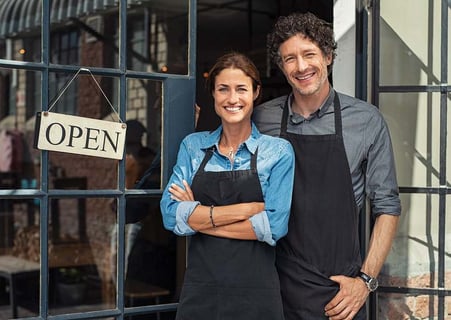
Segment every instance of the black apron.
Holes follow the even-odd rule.
[[[335,134],[321,135],[299,135],[287,132],[288,100],[285,104],[281,124],[281,136],[291,142],[296,155],[295,180],[288,235],[277,242],[277,262],[286,320],[318,320],[329,319],[324,314],[324,306],[337,294],[339,286],[328,278],[333,275],[356,276],[361,267],[361,259],[359,251],[358,226],[358,208],[355,201],[350,172],[342,136],[341,108],[337,93],[335,93],[334,105],[335,127]],[[353,319],[365,319],[365,311],[363,307]]]
[[[182,320],[250,320],[254,319],[283,320],[283,313],[279,282],[275,264],[275,248],[265,243],[258,241],[227,239],[198,233],[191,237],[188,252],[188,263],[176,318]],[[219,206],[247,202],[264,202],[256,165],[257,159],[257,150],[251,159],[251,169],[245,170],[214,172],[204,171],[205,166],[214,153],[211,148],[206,154],[193,180],[191,187],[194,194],[194,198],[202,204]]]

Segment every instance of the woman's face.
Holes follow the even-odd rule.
[[[252,79],[244,73],[241,69],[233,68],[228,68],[223,70],[216,76],[213,93],[213,97],[215,102],[215,111],[222,120],[223,124],[228,123],[239,123],[244,121],[249,122],[253,111],[253,102],[258,96],[260,88],[253,92]]]

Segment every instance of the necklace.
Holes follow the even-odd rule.
[[[233,147],[229,147],[220,142],[219,145],[221,146],[222,144],[223,148],[227,149],[228,147],[228,151],[225,152],[225,155],[231,160],[233,160],[235,154],[234,149]]]
[[[228,157],[230,161],[233,161],[236,153],[238,149],[239,145],[239,143],[236,148],[233,147],[233,143],[231,147],[231,145],[226,143],[224,137],[221,137],[220,142],[219,140],[219,145],[222,149],[223,151],[224,149],[223,154]]]
[[[234,157],[234,151],[233,147],[230,147],[230,148],[227,154],[228,158],[233,159]]]

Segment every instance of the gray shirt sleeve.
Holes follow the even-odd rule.
[[[356,203],[361,208],[366,198],[370,201],[371,212],[375,216],[382,214],[400,215],[401,209],[393,151],[388,127],[382,115],[376,107],[358,99],[343,94],[339,94],[341,105],[344,144],[348,160]],[[299,120],[300,115],[294,115],[297,121],[288,120],[288,131],[299,134],[329,134],[334,132],[334,116],[332,105],[332,95],[325,104],[322,111],[309,117],[308,121]],[[262,133],[276,136],[280,135],[280,124],[283,108],[288,96],[284,96],[272,100],[254,108],[253,119]]]

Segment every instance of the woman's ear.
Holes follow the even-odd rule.
[[[257,100],[260,95],[261,87],[259,84],[254,92],[253,97],[253,101]]]

